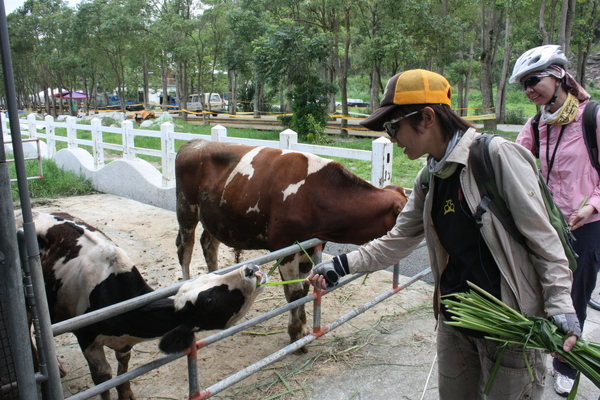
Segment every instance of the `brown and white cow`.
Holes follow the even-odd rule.
[[[395,186],[379,189],[349,172],[339,163],[306,153],[228,143],[193,140],[181,146],[176,157],[176,208],[179,230],[176,242],[179,260],[182,266],[184,279],[189,279],[189,266],[194,246],[196,225],[201,221],[203,229],[200,241],[209,271],[217,270],[217,250],[221,242],[235,249],[266,249],[272,251],[292,245],[296,242],[314,238],[341,243],[362,244],[383,235],[392,228],[407,199],[404,188]],[[279,268],[283,281],[306,277],[313,266],[303,252],[284,258]],[[292,343],[308,333],[304,305],[291,311],[288,331]],[[308,294],[308,283],[295,283],[283,286],[287,300],[291,302]]]
[[[93,381],[98,384],[112,378],[111,367],[106,360],[103,345],[114,349],[118,364],[118,375],[127,372],[131,348],[137,343],[163,336],[158,347],[166,353],[175,353],[189,348],[194,339],[194,331],[202,330],[223,329],[237,322],[247,311],[263,287],[266,278],[255,265],[243,267],[224,275],[206,274],[181,286],[174,299],[168,298],[158,300],[140,308],[85,327],[73,332],[88,363]],[[154,291],[140,274],[127,254],[102,232],[77,218],[65,213],[46,214],[34,212],[34,219],[52,323],[55,323]],[[135,399],[128,382],[117,387],[120,400]],[[110,399],[109,392],[105,392],[101,398]]]

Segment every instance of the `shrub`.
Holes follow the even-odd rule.
[[[504,123],[507,124],[511,124],[520,125],[525,124],[530,116],[524,114],[524,111],[521,109],[507,109],[505,114]]]

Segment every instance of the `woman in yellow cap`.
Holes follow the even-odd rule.
[[[443,323],[452,317],[440,303],[441,297],[470,290],[467,281],[475,283],[510,306],[530,316],[553,317],[562,332],[574,334],[565,341],[564,350],[570,350],[580,332],[570,296],[571,274],[560,240],[549,221],[539,189],[535,159],[526,148],[500,138],[490,141],[489,152],[499,191],[511,211],[518,229],[525,237],[527,248],[519,243],[507,232],[499,219],[490,212],[478,213],[481,196],[468,160],[470,146],[478,135],[472,125],[455,114],[451,108],[451,86],[443,76],[430,71],[418,69],[396,74],[388,82],[380,108],[360,124],[375,131],[385,131],[412,161],[427,154],[427,164],[418,175],[408,202],[392,230],[385,235],[350,253],[337,256],[314,267],[309,279],[316,288],[324,289],[336,285],[340,277],[350,273],[367,273],[387,268],[409,255],[424,238],[427,243],[435,286],[433,307],[438,323],[437,344],[439,397],[444,400],[487,399],[541,399],[544,387],[546,355],[541,351],[526,350],[527,360],[533,372],[532,382],[521,349],[507,348],[489,397],[482,394],[495,361],[499,345],[495,342],[484,339],[482,333],[449,326]]]

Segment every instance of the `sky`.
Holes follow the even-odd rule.
[[[25,1],[26,0],[4,0],[5,11],[6,15],[10,14],[12,12],[23,5]],[[72,7],[73,7],[80,1],[78,0],[67,0],[68,5]]]

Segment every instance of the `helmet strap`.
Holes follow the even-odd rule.
[[[563,80],[559,81],[559,84],[556,89],[553,96],[549,102],[545,105],[549,106],[553,105],[557,99],[559,92],[560,89],[562,85],[562,81]]]

